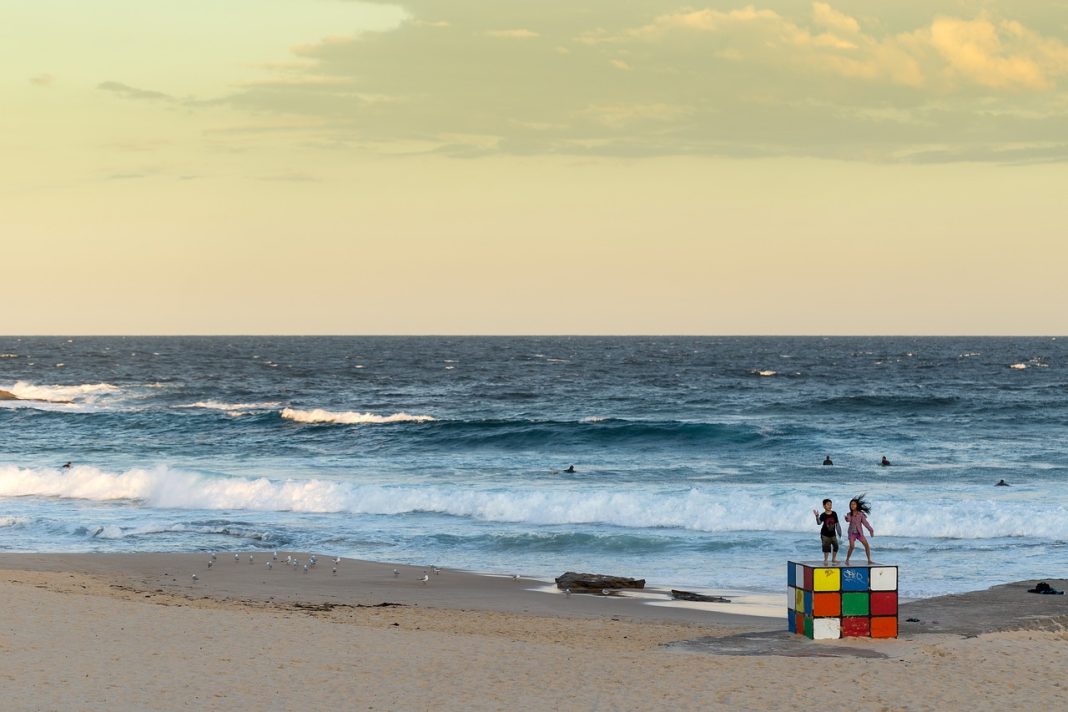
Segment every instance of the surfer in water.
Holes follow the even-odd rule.
[[[68,461],[63,465],[62,465],[61,469],[69,469],[72,467],[72,463]]]
[[[829,454],[828,454],[822,464],[822,465],[827,466],[831,466],[834,464]]]
[[[885,467],[886,466],[890,466],[891,462],[889,461],[885,455],[883,455],[881,460],[880,465]]]
[[[1002,479],[994,486],[1004,487],[1011,486],[1003,479]]]
[[[562,472],[569,473],[575,473],[576,471],[575,467],[573,464],[568,467]]]

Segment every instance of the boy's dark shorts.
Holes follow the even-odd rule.
[[[823,553],[829,553],[833,550],[836,554],[839,550],[838,540],[836,536],[827,536],[821,535],[822,549]]]

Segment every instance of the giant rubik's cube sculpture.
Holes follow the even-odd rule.
[[[827,566],[812,562],[788,562],[788,631],[814,639],[834,639],[850,637],[896,638],[898,618],[898,570],[896,566],[873,565]]]

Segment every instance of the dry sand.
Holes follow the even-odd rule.
[[[0,710],[436,710],[795,709],[812,706],[867,710],[1068,709],[1068,596],[1040,596],[1024,592],[1033,582],[905,605],[901,611],[902,637],[894,641],[859,640],[814,642],[781,632],[783,619],[726,614],[689,607],[652,606],[634,597],[549,594],[537,590],[544,582],[443,571],[421,584],[422,569],[369,562],[343,561],[335,576],[325,557],[307,574],[278,566],[266,571],[262,552],[251,565],[245,552],[238,563],[226,554],[208,571],[206,554],[62,555],[0,554],[0,594],[7,605],[0,629]]]

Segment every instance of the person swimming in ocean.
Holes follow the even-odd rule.
[[[830,457],[829,453],[821,465],[827,466],[831,466],[834,464]]]
[[[1002,479],[994,486],[1000,486],[998,487],[1005,486],[1011,486],[1003,479]]]
[[[72,463],[68,461],[63,465],[62,465],[61,469],[69,469],[72,467]]]
[[[891,462],[889,461],[885,455],[883,455],[880,464],[882,466],[890,466]]]
[[[575,466],[572,464],[562,472],[569,473],[575,473],[576,471]]]

